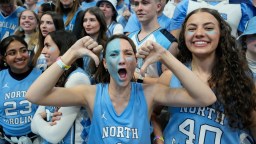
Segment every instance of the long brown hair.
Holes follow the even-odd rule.
[[[68,26],[69,24],[76,13],[76,12],[79,8],[80,4],[79,0],[73,0],[73,5],[70,12],[68,13],[66,22],[64,22],[66,28],[67,24]],[[59,1],[61,0],[58,0],[56,4],[56,12],[61,15],[63,15],[64,11],[63,12],[64,8],[61,2]]]
[[[240,52],[237,46],[235,39],[231,34],[231,28],[229,25],[221,16],[216,10],[205,8],[201,8],[191,12],[186,18],[182,26],[181,32],[179,38],[179,45],[178,47],[180,51],[177,57],[182,63],[187,63],[192,61],[192,54],[187,47],[185,41],[185,32],[187,20],[193,15],[197,13],[204,12],[208,13],[215,17],[219,23],[220,33],[219,43],[216,50],[216,58],[217,60],[213,68],[211,78],[207,81],[211,87],[216,93],[218,101],[214,104],[220,112],[222,110],[228,119],[229,125],[234,128],[249,128],[251,124],[252,113],[256,106],[255,99],[255,87],[246,61]]]

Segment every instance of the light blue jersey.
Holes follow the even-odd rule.
[[[108,27],[106,34],[107,34],[107,37],[111,37],[114,33],[114,30],[116,26],[118,23],[114,21],[112,21],[112,22]]]
[[[137,31],[129,34],[129,39],[130,37],[133,41],[136,47],[137,52],[141,46],[147,41],[150,40],[156,42],[166,49],[168,50],[171,45],[173,41],[176,41],[175,37],[168,32],[167,30],[160,28],[147,35],[144,39],[140,41],[138,38],[138,35],[140,31]],[[155,77],[155,78],[160,76],[162,72],[161,65],[160,61],[152,64],[147,67],[146,74],[144,75],[151,77]],[[142,59],[138,59],[138,61],[137,68],[140,69],[143,64],[143,63]]]
[[[80,7],[75,13],[75,14],[70,22],[66,27],[65,25],[65,30],[67,31],[71,31],[72,32],[75,25],[77,16],[78,14],[82,9]],[[63,18],[64,24],[67,20],[68,16],[64,14],[63,15]]]
[[[18,23],[19,16],[21,12],[25,10],[23,7],[17,7],[15,11],[8,16],[4,16],[0,11],[0,40],[2,40],[7,37],[13,34],[16,29],[17,28],[19,24]]]
[[[126,24],[125,29],[124,27],[124,32],[128,32],[131,33],[137,31],[141,29],[141,25],[135,13],[131,15],[127,23]],[[160,26],[168,31],[170,31],[170,29],[171,19],[164,14],[161,14],[161,15],[157,17],[158,22]]]
[[[97,1],[94,0],[88,3],[84,1],[81,3],[81,9],[84,10],[88,9],[88,8],[96,6]]]
[[[234,129],[230,128],[228,124],[228,120],[223,112],[218,112],[215,108],[215,103],[211,106],[205,107],[187,107],[183,108],[175,107],[168,107],[171,114],[171,117],[164,131],[165,144],[224,144],[253,144],[253,140],[251,136],[249,136],[247,132],[238,129]],[[182,87],[181,83],[175,75],[172,75],[170,86],[173,88],[178,88]]]
[[[0,121],[0,125],[4,126],[3,127],[3,130],[6,135],[15,136],[22,136],[31,133],[31,127],[30,129],[31,121],[36,111],[38,106],[32,103],[25,99],[25,96],[28,89],[32,84],[39,76],[42,72],[41,71],[37,69],[33,69],[27,77],[21,80],[17,80],[12,77],[9,72],[9,68],[4,70],[0,71],[0,80],[1,78],[0,84],[1,88],[0,93],[0,114],[1,116]]]
[[[75,123],[74,121],[73,125],[63,139],[57,144],[76,144],[76,142],[83,143],[81,144],[86,144],[88,140],[88,134],[91,122],[89,118],[89,116],[85,108],[81,108],[79,113],[76,118]],[[52,115],[57,109],[56,107],[50,106],[45,106],[45,109],[47,113],[52,113],[49,115]],[[82,68],[77,68],[77,69],[70,73],[68,77],[69,77],[78,72],[87,75]],[[44,141],[40,144],[51,144],[45,140],[42,140]],[[50,118],[46,121],[51,121],[51,117],[48,117]]]
[[[150,127],[148,115],[148,110],[146,100],[143,92],[143,88],[141,84],[137,83],[131,83],[131,93],[129,102],[127,106],[122,113],[118,115],[115,110],[110,98],[108,90],[109,84],[98,84],[96,90],[96,94],[93,113],[92,124],[90,128],[89,137],[89,144],[146,144],[150,144]]]
[[[250,14],[248,14],[248,7],[247,5],[243,3],[239,4],[230,4],[228,0],[218,1],[209,1],[199,0],[195,1],[191,0],[182,0],[176,7],[172,18],[171,27],[171,31],[173,30],[180,29],[185,18],[188,13],[195,9],[205,7],[214,9],[218,10],[223,18],[231,25],[232,29],[232,34],[233,36],[237,36],[236,32],[237,30],[241,32],[243,32],[245,28],[246,23],[250,18]]]

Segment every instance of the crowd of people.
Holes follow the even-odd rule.
[[[115,143],[129,144],[178,144],[182,143],[191,144],[256,144],[256,1],[252,0],[0,0],[0,7],[0,118],[0,144],[90,144],[101,143],[110,144]]]

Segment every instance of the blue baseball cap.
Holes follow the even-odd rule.
[[[256,34],[256,16],[255,16],[249,20],[246,25],[246,27],[243,33],[237,38],[238,40],[242,38],[241,37],[248,35]]]

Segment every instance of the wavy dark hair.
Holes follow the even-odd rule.
[[[46,12],[44,12],[40,18],[40,22],[41,21],[41,17],[45,15],[50,15],[52,18],[55,28],[56,32],[58,30],[63,30],[65,29],[64,24],[64,22],[61,16],[62,15],[57,14],[56,12],[48,11]],[[38,40],[38,48],[32,60],[32,64],[35,66],[44,46],[44,41],[45,37],[43,36],[39,25]]]
[[[192,53],[188,49],[185,42],[185,32],[187,21],[191,16],[197,13],[204,12],[208,13],[215,17],[219,24],[220,32],[219,44],[216,49],[216,58],[217,60],[212,70],[212,74],[208,82],[210,86],[216,93],[218,101],[213,105],[216,105],[218,111],[224,111],[224,113],[228,119],[229,126],[242,129],[245,128],[249,128],[252,122],[252,113],[256,106],[255,101],[255,88],[254,83],[251,76],[247,63],[244,57],[237,47],[236,40],[231,34],[231,28],[229,25],[221,16],[216,10],[205,8],[201,8],[191,12],[186,18],[182,26],[179,38],[179,43],[178,47],[180,52],[177,57],[182,63],[187,63],[192,61]]]
[[[84,11],[80,13],[79,12],[78,18],[78,22],[77,20],[76,25],[74,28],[73,32],[77,37],[79,39],[85,36],[89,36],[91,35],[87,34],[83,26],[84,18],[85,14],[88,13],[89,13],[95,16],[100,25],[100,28],[98,32],[97,43],[103,46],[106,43],[107,39],[106,30],[107,32],[107,25],[105,21],[105,17],[103,12],[97,7],[90,7]],[[93,75],[96,71],[97,69],[94,60],[90,59],[89,66],[89,71],[90,75]],[[100,53],[95,54],[100,58]]]
[[[52,39],[58,47],[60,52],[60,56],[62,56],[77,40],[76,36],[72,33],[64,30],[60,30],[58,31],[54,31],[49,33],[48,35],[51,36]],[[72,72],[79,67],[83,68],[81,67],[83,66],[83,62],[82,58],[79,58],[72,64],[70,69],[66,70],[63,74],[59,79],[55,86],[60,87],[64,87],[64,86],[69,75]]]
[[[109,72],[105,69],[103,62],[103,60],[104,58],[105,60],[106,55],[106,51],[107,47],[108,44],[115,39],[123,39],[127,41],[131,44],[134,54],[136,54],[136,47],[134,43],[128,36],[121,34],[117,34],[112,36],[107,40],[106,45],[103,46],[103,58],[101,61],[100,62],[97,70],[95,74],[95,79],[96,83],[109,83],[110,81],[110,76]],[[131,80],[134,81],[134,79]]]

